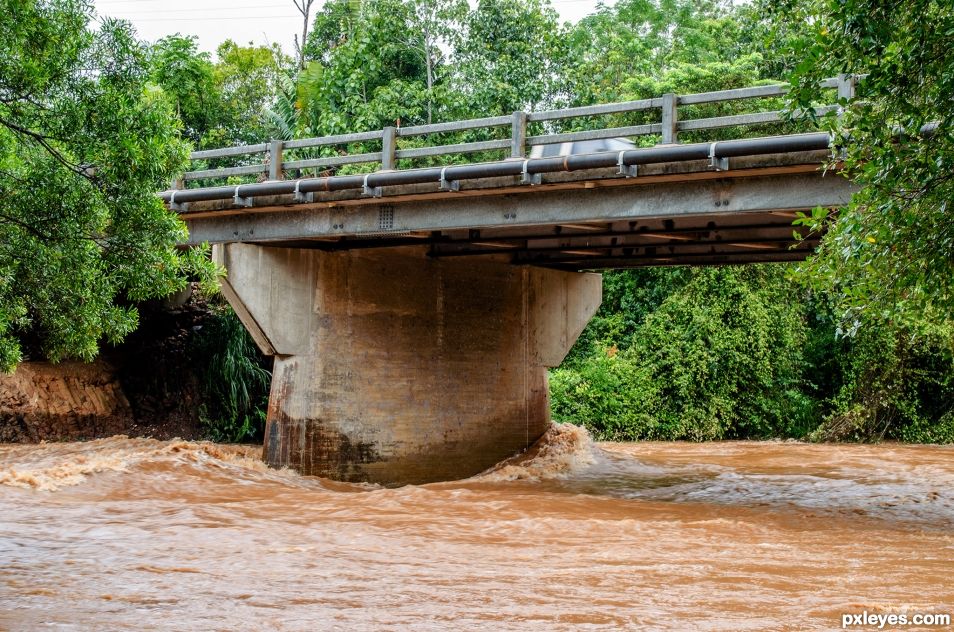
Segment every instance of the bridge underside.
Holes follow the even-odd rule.
[[[311,203],[297,204],[288,195],[254,199],[253,207],[237,209],[229,202],[196,203],[183,216],[190,229],[190,243],[256,243],[330,251],[417,245],[425,247],[432,258],[485,256],[514,263],[575,270],[647,266],[731,264],[801,260],[816,247],[819,238],[791,225],[798,212],[819,206],[833,208],[847,203],[853,187],[840,175],[819,170],[825,151],[734,159],[728,170],[714,171],[703,161],[646,167],[637,178],[623,178],[610,169],[552,175],[535,186],[517,184],[517,178],[487,179],[455,192],[440,191],[429,185],[393,187],[382,198],[362,197],[359,192],[328,193]]]
[[[494,256],[518,265],[524,264],[568,270],[584,270],[653,266],[732,264],[795,261],[804,259],[818,244],[820,235],[810,235],[803,229],[793,228],[796,211],[769,211],[730,215],[689,215],[677,218],[566,223],[540,227],[494,228],[472,231],[446,231],[436,235],[419,236],[416,241],[427,246],[429,256],[437,258],[480,256]],[[347,240],[329,246],[309,244],[304,246],[328,249],[380,247],[381,241]],[[412,240],[402,240],[402,244],[410,244]]]

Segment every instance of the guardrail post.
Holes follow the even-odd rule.
[[[175,177],[171,180],[170,189],[175,190],[180,190],[184,189],[184,179],[183,175],[178,177]]]
[[[272,140],[269,145],[269,160],[268,179],[274,181],[283,179],[283,142],[279,140]]]
[[[855,94],[856,77],[852,74],[839,74],[837,78],[837,94],[839,101],[842,99],[849,101],[854,98]]]
[[[397,131],[394,126],[388,126],[383,128],[382,147],[381,170],[394,170],[396,162],[396,143]]]
[[[527,113],[523,111],[515,111],[512,115],[511,157],[511,158],[526,158],[526,142],[527,120]]]
[[[678,97],[672,93],[667,93],[662,96],[662,112],[661,125],[662,129],[661,134],[661,144],[673,144],[678,143],[678,134],[677,130],[678,116],[677,106],[678,104]]]

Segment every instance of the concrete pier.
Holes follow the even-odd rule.
[[[329,251],[235,243],[214,246],[214,257],[229,270],[222,290],[262,350],[275,357],[263,458],[274,467],[289,466],[304,474],[393,485],[456,479],[473,475],[535,442],[550,423],[546,369],[559,364],[601,302],[600,275],[536,268],[489,260],[429,258],[422,247]]]

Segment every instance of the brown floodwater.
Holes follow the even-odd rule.
[[[839,629],[842,613],[954,612],[954,447],[886,445],[810,445],[784,442],[595,444],[579,429],[556,426],[538,451],[478,477],[457,482],[389,489],[338,483],[265,468],[258,459],[260,448],[118,437],[81,443],[0,446],[0,630],[266,630],[463,629],[512,630],[613,629],[782,630]]]

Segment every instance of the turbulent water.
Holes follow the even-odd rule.
[[[258,459],[261,448],[117,438],[79,443],[0,447],[0,630],[113,630],[598,629],[802,630],[840,628],[842,613],[954,612],[954,448],[926,446],[805,445],[792,443],[595,444],[579,429],[556,426],[532,453],[466,481],[390,489],[337,483],[265,468]]]

